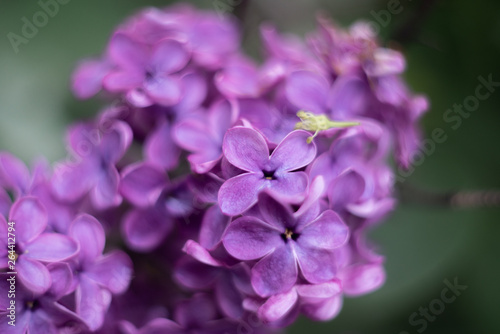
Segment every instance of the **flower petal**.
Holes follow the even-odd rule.
[[[171,217],[160,216],[152,209],[134,209],[126,214],[122,223],[122,234],[129,247],[140,252],[147,252],[157,247],[163,240],[173,227]]]
[[[299,169],[307,165],[312,162],[316,155],[317,149],[314,142],[308,144],[307,139],[312,135],[308,132],[303,130],[297,130],[288,134],[275,149],[271,155],[269,163],[272,169],[272,170],[287,171],[291,171]]]
[[[158,76],[150,80],[146,80],[143,86],[146,93],[156,102],[164,106],[171,106],[179,102],[182,96],[182,91],[180,81],[172,76]]]
[[[275,228],[254,217],[249,216],[239,218],[232,222],[228,227],[223,237],[223,245],[230,254],[236,258],[242,260],[252,260],[260,258],[268,254],[281,245],[283,245],[283,241],[280,236],[281,232]]]
[[[95,331],[101,327],[104,321],[104,318],[112,299],[111,293],[104,288],[100,287],[97,283],[83,275],[80,275],[80,283],[76,291],[76,312],[85,322],[91,331]]]
[[[76,241],[65,235],[54,233],[43,233],[26,245],[24,256],[36,260],[47,262],[56,262],[65,260],[71,257],[77,253],[79,247]]]
[[[28,190],[29,185],[30,181],[30,173],[28,169],[24,163],[14,156],[9,153],[4,152],[0,154],[0,185],[13,190],[16,194],[18,196],[25,194]]]
[[[15,222],[16,236],[18,242],[30,242],[43,232],[47,225],[47,214],[45,208],[37,198],[33,197],[23,197],[14,203],[10,210],[9,221]]]
[[[70,267],[67,263],[59,262],[51,263],[46,266],[50,273],[52,281],[52,284],[48,292],[57,300],[69,293],[73,283],[73,275],[72,271]]]
[[[335,277],[337,269],[336,263],[336,259],[334,251],[316,248],[310,248],[303,246],[300,243],[302,235],[295,245],[296,256],[303,275],[306,280],[314,284],[323,283],[332,279]]]
[[[172,39],[163,39],[157,43],[154,47],[153,52],[151,56],[150,65],[157,73],[163,73],[168,74],[179,71],[181,69],[186,66],[189,60],[189,55],[186,51],[183,45],[177,41]]]
[[[21,255],[16,263],[17,276],[19,279],[27,289],[36,294],[43,294],[51,287],[52,281],[49,270],[41,262],[27,258]]]
[[[223,151],[224,155],[229,162],[235,166],[246,171],[250,171],[257,172],[262,170],[262,168],[266,166],[269,160],[269,150],[265,139],[256,131],[252,129],[243,127],[235,127],[227,131],[223,143]]]
[[[180,152],[180,150],[174,142],[171,135],[172,131],[170,124],[164,120],[145,141],[145,154],[148,161],[159,167],[169,170],[173,169],[178,163]]]
[[[114,294],[119,294],[124,292],[128,287],[132,277],[133,269],[132,261],[127,254],[118,250],[116,250],[103,256],[98,259],[93,266],[86,271],[86,275],[102,286],[104,286]]]
[[[232,216],[240,214],[257,202],[259,192],[266,184],[262,177],[253,173],[245,173],[227,180],[221,187],[218,196],[218,202],[222,212],[227,215]]]
[[[282,175],[278,175],[276,180],[271,181],[271,186],[270,184],[269,190],[272,194],[285,201],[296,203],[300,202],[304,199],[304,195],[307,188],[308,182],[308,177],[306,173],[302,172],[295,172],[291,173],[283,173]]]
[[[265,297],[285,292],[291,289],[296,282],[298,274],[297,262],[290,247],[291,246],[283,245],[270,254],[269,254],[261,260],[252,268],[251,275],[251,281],[256,293],[262,297]]]
[[[124,33],[117,31],[111,39],[108,49],[109,49],[109,55],[113,62],[120,67],[126,69],[132,69],[137,70],[144,69],[149,56],[149,52],[146,44],[140,43],[135,41],[130,37]]]
[[[100,222],[95,218],[87,214],[81,214],[75,218],[69,229],[69,236],[76,240],[80,247],[80,250],[78,256],[83,265],[89,264],[94,262],[103,252],[105,243],[105,235],[104,230]]]
[[[258,205],[260,212],[265,222],[269,223],[281,233],[285,232],[285,228],[291,228],[295,226],[295,220],[290,209],[286,207],[279,202],[273,197],[266,192],[259,193],[258,200],[259,204]]]
[[[328,81],[324,77],[310,71],[298,71],[291,74],[288,79],[286,85],[286,95],[289,101],[297,107],[297,108],[319,114],[324,112],[328,95],[329,85]]]
[[[120,180],[120,176],[118,172],[115,167],[111,166],[111,168],[102,171],[95,185],[90,194],[92,201],[96,208],[101,209],[105,209],[117,206],[121,203],[122,199],[118,192],[118,189]]]
[[[204,214],[200,229],[199,236],[199,240],[201,245],[207,249],[211,250],[215,249],[217,245],[221,242],[223,234],[230,221],[230,217],[227,216],[222,213],[218,205],[213,205]]]
[[[379,264],[370,264],[366,265],[353,265],[346,268],[339,275],[342,280],[344,293],[349,296],[358,296],[366,294],[378,289],[385,281],[386,275],[383,266]]]
[[[120,185],[120,193],[129,201],[136,206],[143,207],[152,206],[156,201],[167,184],[167,174],[153,165],[148,163],[137,163],[127,167],[123,170]]]
[[[330,210],[325,211],[313,221],[301,228],[300,232],[300,240],[297,241],[302,245],[308,248],[317,248],[331,250],[342,246],[347,242],[349,235],[349,228],[336,213]]]
[[[298,299],[297,290],[292,288],[290,291],[270,297],[259,309],[258,312],[259,318],[263,320],[268,323],[278,321],[285,317],[295,305]]]
[[[103,79],[103,85],[105,89],[111,92],[116,93],[128,91],[141,86],[145,78],[143,73],[139,72],[131,71],[113,71],[105,76]]]

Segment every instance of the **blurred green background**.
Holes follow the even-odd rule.
[[[406,197],[388,221],[373,231],[372,237],[386,256],[387,282],[379,291],[363,297],[345,300],[342,312],[334,321],[327,323],[314,323],[302,318],[288,333],[375,333],[500,333],[500,287],[500,225],[498,208],[473,209],[447,207],[430,195],[415,193],[413,186],[436,194],[458,191],[500,189],[500,86],[455,130],[442,118],[446,111],[475,93],[478,77],[492,75],[493,81],[500,82],[500,0],[463,1],[434,1],[400,0],[401,11],[379,24],[374,14],[386,9],[392,1],[358,0],[249,0],[244,14],[245,48],[252,54],[257,54],[258,24],[263,21],[274,22],[280,29],[302,34],[314,28],[314,15],[320,10],[327,13],[340,23],[346,25],[358,19],[374,21],[380,27],[383,41],[402,50],[406,54],[408,62],[407,81],[415,91],[425,93],[431,101],[431,109],[422,122],[427,138],[435,128],[443,128],[448,139],[434,149],[402,184]],[[172,1],[94,0],[72,1],[60,6],[59,12],[26,44],[19,45],[19,52],[15,53],[7,37],[9,32],[21,34],[23,16],[32,17],[40,8],[36,1],[0,1],[0,150],[9,150],[28,162],[43,155],[51,161],[64,157],[63,128],[74,119],[92,117],[99,109],[100,101],[75,101],[69,90],[69,79],[76,62],[83,58],[101,53],[113,28],[140,7],[151,5],[164,6]],[[409,321],[410,315],[440,298],[446,279],[452,282],[455,278],[468,288],[452,303],[446,304],[444,311],[424,327],[421,323],[414,327]],[[203,7],[212,8],[215,1],[192,1]],[[238,6],[234,11],[241,14],[243,9]],[[424,319],[420,314],[415,320]]]

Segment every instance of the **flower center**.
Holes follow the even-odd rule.
[[[275,171],[263,171],[264,177],[265,179],[270,180],[275,180]]]
[[[36,300],[32,300],[34,301],[27,301],[26,303],[26,307],[31,310],[33,311],[37,309],[40,306],[38,301]]]
[[[285,242],[288,242],[290,240],[296,241],[298,239],[299,235],[298,233],[294,233],[293,230],[287,228],[283,234],[281,236]]]

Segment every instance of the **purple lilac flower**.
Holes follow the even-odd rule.
[[[212,334],[246,332],[268,333],[291,324],[302,314],[316,321],[329,321],[340,312],[344,297],[359,296],[379,289],[385,281],[384,259],[366,237],[369,228],[379,223],[395,207],[393,175],[389,162],[392,152],[399,166],[407,167],[420,142],[417,121],[428,107],[426,98],[411,93],[401,76],[406,64],[401,53],[382,47],[366,23],[356,23],[345,31],[321,17],[317,31],[304,40],[296,36],[281,34],[269,24],[260,28],[265,52],[261,65],[242,53],[237,22],[183,4],[160,9],[148,8],[129,18],[114,31],[103,56],[81,62],[71,80],[76,97],[85,99],[100,93],[116,100],[88,123],[76,123],[68,132],[69,159],[58,164],[54,171],[43,160],[30,168],[12,154],[0,152],[0,250],[1,268],[7,267],[7,217],[16,222],[16,266],[19,282],[18,332],[53,333],[69,330],[100,333],[189,333]],[[355,121],[360,125],[343,129],[306,122]],[[1,326],[5,326],[6,296],[0,298]]]
[[[87,328],[80,317],[68,308],[57,302],[60,297],[67,293],[71,285],[72,274],[68,265],[64,263],[52,263],[46,267],[52,278],[53,283],[51,289],[45,293],[34,293],[22,284],[11,279],[12,275],[2,273],[0,276],[0,291],[5,292],[0,295],[0,331],[3,333],[10,333],[57,334],[65,331],[72,332],[79,332]],[[10,284],[15,284],[15,299],[8,298],[8,292],[10,289]],[[9,317],[11,304],[11,300],[15,300],[15,310],[13,318]],[[8,323],[13,320],[11,324]]]
[[[111,294],[118,294],[123,292],[128,288],[132,273],[132,264],[130,258],[124,253],[120,251],[114,251],[104,255],[102,253],[104,249],[105,241],[105,235],[101,225],[94,217],[84,214],[75,218],[70,228],[69,233],[80,245],[80,250],[77,260],[73,263],[74,281],[76,288],[75,296],[76,312],[85,322],[91,330],[96,330],[103,324],[105,314],[111,301]]]
[[[116,33],[111,40],[109,52],[110,57],[117,68],[103,78],[104,87],[111,92],[124,92],[129,102],[138,107],[146,107],[156,103],[167,106],[175,104],[181,99],[182,91],[179,80],[175,73],[185,67],[189,60],[189,55],[182,44],[175,40],[171,39],[160,40],[152,49],[147,45],[135,41],[129,36],[123,33]]]
[[[306,280],[312,283],[323,283],[335,277],[336,271],[335,249],[343,245],[348,239],[348,229],[337,214],[329,210],[325,211],[313,220],[304,219],[300,216],[294,216],[291,211],[266,193],[260,193],[259,198],[259,207],[263,220],[248,215],[237,219],[230,224],[223,238],[224,246],[232,256],[245,261],[260,259],[252,269],[252,284],[256,292],[262,296],[269,296],[287,291],[296,283],[300,266],[300,271]]]
[[[311,163],[317,153],[315,143],[307,144],[306,140],[310,136],[308,132],[302,131],[295,131],[289,134],[274,150],[269,157],[269,148],[263,136],[252,128],[236,127],[227,131],[224,141],[223,148],[224,155],[231,164],[245,171],[245,173],[229,179],[221,186],[218,199],[221,210],[225,214],[234,216],[241,213],[257,202],[258,195],[262,190],[267,189],[282,199],[297,203],[302,199],[308,183],[308,176],[303,172],[293,172]]]
[[[222,156],[222,146],[225,133],[230,128],[236,117],[234,110],[230,103],[226,101],[218,101],[210,109],[207,114],[202,114],[198,117],[193,117],[177,124],[173,131],[175,139],[178,145],[184,149],[193,153],[187,157],[190,163],[192,170],[197,173],[205,173],[209,171],[218,163]]]
[[[57,233],[50,233],[44,232],[47,225],[47,214],[45,209],[35,197],[26,196],[19,199],[12,205],[9,215],[9,222],[15,222],[15,246],[14,253],[7,253],[7,236],[8,226],[3,216],[0,216],[0,230],[2,237],[0,248],[2,257],[2,268],[7,267],[7,255],[11,261],[14,254],[14,260],[18,278],[28,289],[37,294],[42,294],[50,288],[52,281],[48,270],[45,263],[57,262],[69,259],[77,254],[79,248],[76,242],[70,237]]]
[[[122,122],[114,122],[106,131],[102,132],[91,126],[81,124],[72,128],[69,134],[69,143],[78,160],[74,162],[67,162],[59,165],[54,174],[52,182],[54,194],[60,199],[67,201],[76,201],[88,192],[94,205],[99,208],[106,208],[117,205],[122,201],[118,193],[119,175],[115,165],[131,144],[132,134],[129,126]]]

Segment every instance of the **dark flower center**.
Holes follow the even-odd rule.
[[[282,239],[286,242],[287,242],[290,240],[296,241],[300,235],[300,234],[293,232],[293,230],[287,228],[283,234],[281,234]]]
[[[38,301],[39,300],[36,300],[32,301],[27,301],[26,303],[26,307],[32,311],[34,311],[40,307],[40,305]]]
[[[275,171],[264,171],[266,170],[263,171],[264,177],[265,179],[270,180],[275,180]]]
[[[154,74],[153,71],[149,70],[148,69],[145,73],[145,77],[146,81],[150,81],[154,78]]]

